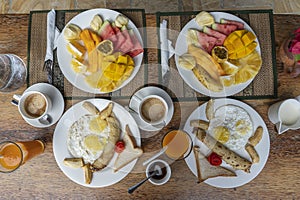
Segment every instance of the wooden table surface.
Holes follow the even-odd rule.
[[[17,110],[10,102],[14,93],[20,94],[25,90],[25,86],[12,93],[0,94],[0,141],[11,140],[16,141],[29,140],[42,137],[46,139],[46,148],[43,154],[26,163],[13,173],[7,174],[0,174],[0,199],[116,199],[300,199],[300,175],[300,130],[290,130],[281,135],[277,134],[274,126],[268,119],[267,115],[268,107],[275,102],[300,95],[300,78],[291,78],[283,72],[282,64],[277,58],[278,84],[278,99],[251,100],[243,101],[251,106],[262,116],[269,130],[271,144],[269,158],[262,172],[253,180],[247,184],[238,188],[226,189],[215,188],[204,183],[196,184],[196,178],[188,168],[184,161],[178,161],[172,164],[172,176],[169,182],[162,186],[155,186],[147,182],[131,195],[127,193],[127,189],[145,177],[145,173],[131,173],[118,183],[108,187],[95,189],[87,188],[74,183],[63,174],[56,163],[52,148],[52,137],[56,125],[42,129],[31,127],[22,119]],[[27,57],[27,47],[29,15],[13,14],[0,15],[0,53],[13,53],[18,55],[26,61]],[[274,15],[275,40],[276,50],[286,36],[300,24],[300,16],[294,15]],[[142,144],[145,152],[158,147],[152,144],[159,144],[160,136],[159,134],[148,139],[143,139]],[[193,105],[184,104],[180,105],[184,111],[181,115],[183,121],[201,102],[194,102]],[[153,16],[147,14],[147,20],[156,20]],[[179,105],[175,103],[175,117],[180,114],[176,110]],[[156,50],[150,50],[150,54],[156,56]],[[178,126],[178,121],[174,120],[171,125]],[[148,41],[154,36],[149,34]],[[71,107],[72,102],[65,107]],[[136,165],[141,165],[140,160]],[[118,102],[124,104],[128,102]],[[155,43],[155,38],[152,39]]]

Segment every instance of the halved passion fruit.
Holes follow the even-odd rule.
[[[100,51],[103,55],[107,55],[112,54],[114,49],[113,48],[113,43],[109,40],[103,40],[102,43],[101,41],[97,47],[98,51]]]
[[[228,60],[228,52],[226,48],[222,46],[215,46],[212,50],[212,57],[219,63],[223,63]]]

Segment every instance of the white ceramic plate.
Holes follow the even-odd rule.
[[[64,29],[57,40],[57,55],[59,66],[62,72],[69,82],[74,86],[86,92],[97,94],[102,94],[106,92],[102,92],[98,89],[90,87],[85,81],[84,75],[78,74],[73,71],[70,64],[72,58],[71,54],[67,51],[66,47],[67,43],[63,35]],[[91,21],[96,14],[99,14],[104,20],[108,20],[112,23],[120,13],[116,11],[107,9],[101,9],[94,9],[82,12],[71,19],[65,27],[70,23],[75,24],[83,29],[89,27]],[[130,77],[126,80],[117,88],[113,91],[117,90],[123,87],[129,83],[135,76],[139,70],[142,62],[143,57],[143,53],[142,53],[134,57],[135,67]],[[142,38],[137,28],[130,19],[128,23],[128,28],[133,30],[142,46],[143,44]]]
[[[62,95],[58,89],[52,85],[45,83],[39,83],[35,84],[26,89],[25,92],[30,91],[38,91],[44,93],[48,95],[52,102],[52,107],[48,114],[52,117],[52,121],[50,124],[46,125],[41,123],[37,120],[30,120],[24,119],[26,122],[35,127],[42,128],[48,127],[51,126],[57,122],[63,113],[64,109],[64,99]]]
[[[238,175],[235,177],[217,177],[208,179],[204,182],[210,185],[221,188],[233,188],[241,186],[249,182],[257,176],[261,171],[264,167],[268,158],[270,146],[269,134],[265,123],[259,114],[252,108],[248,105],[240,101],[229,99],[224,98],[222,99],[216,99],[214,104],[216,109],[224,105],[229,105],[229,104],[238,106],[246,110],[251,118],[253,123],[253,131],[259,126],[263,126],[263,135],[261,140],[255,147],[256,150],[260,158],[260,162],[252,165],[249,174],[241,170],[237,170],[234,172]],[[192,132],[192,128],[190,125],[190,121],[194,119],[198,119],[207,120],[205,113],[205,109],[207,104],[206,102],[199,107],[193,111],[193,112],[189,117],[183,129],[193,138],[194,144],[200,146],[201,151],[205,155],[209,152],[208,148],[201,142],[198,140]],[[193,150],[190,155],[185,159],[185,161],[192,172],[197,176],[196,163]],[[241,149],[235,152],[239,154],[239,155],[251,161],[249,154],[247,153],[245,149]],[[222,166],[227,168],[233,170],[231,166],[227,164],[223,161]]]
[[[157,95],[163,98],[166,102],[168,106],[168,110],[166,122],[166,125],[170,122],[173,116],[174,111],[174,107],[173,102],[171,98],[168,94],[167,92],[160,88],[152,86],[147,86],[149,87],[145,87],[137,91],[133,96],[135,95],[139,97],[141,99],[147,96],[152,95]],[[162,128],[153,126],[144,122],[137,113],[139,109],[139,105],[137,101],[132,98],[131,97],[129,104],[129,106],[133,111],[132,115],[136,121],[140,129],[147,131],[157,131],[162,129],[163,127]]]
[[[54,132],[53,141],[53,149],[55,158],[58,165],[65,175],[73,181],[81,185],[94,188],[99,187],[105,187],[116,183],[123,179],[132,169],[137,161],[137,159],[133,161],[124,167],[120,170],[114,174],[112,167],[117,156],[117,153],[115,153],[112,159],[106,168],[100,171],[93,173],[93,178],[91,184],[85,184],[83,169],[75,169],[67,167],[63,164],[63,159],[73,157],[69,152],[67,146],[67,138],[69,127],[77,120],[82,116],[89,112],[81,106],[83,102],[79,102],[70,108],[62,117],[58,123]],[[135,121],[129,113],[120,105],[114,102],[113,112],[117,117],[121,125],[122,132],[121,139],[123,136],[126,124],[128,124],[130,129],[132,133],[135,138],[137,146],[141,146],[141,142],[140,133],[138,127]],[[92,99],[86,100],[94,104],[98,109],[102,110],[107,106],[110,101],[103,99]]]
[[[203,27],[201,27],[196,23],[195,18],[186,24],[180,33],[177,39],[175,49],[175,59],[177,68],[181,76],[188,85],[196,91],[207,96],[214,97],[224,97],[233,95],[241,91],[247,87],[251,83],[253,79],[249,80],[246,82],[241,84],[235,85],[228,87],[224,87],[223,91],[218,92],[214,92],[209,90],[203,85],[199,81],[196,77],[191,70],[187,70],[181,67],[178,62],[179,56],[187,52],[188,47],[187,40],[187,34],[189,29],[192,28],[202,30]],[[244,23],[244,28],[249,31],[255,34],[254,32],[248,24],[237,16],[228,13],[222,12],[210,12],[210,14],[214,16],[216,22],[220,22],[221,18],[233,20],[238,21]],[[256,40],[257,44],[256,51],[261,55],[260,45],[257,38]]]

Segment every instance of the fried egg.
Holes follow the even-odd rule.
[[[209,124],[208,133],[231,150],[238,150],[242,148],[246,145],[248,140],[253,133],[253,124],[251,119],[248,113],[242,108],[237,106],[231,105],[226,105],[218,108],[215,112],[214,117]]]
[[[84,115],[72,124],[70,128],[68,133],[67,144],[69,152],[75,157],[82,157],[86,163],[92,163],[102,155],[104,147],[107,144],[110,130],[106,120],[101,119],[98,115]]]

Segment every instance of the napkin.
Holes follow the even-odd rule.
[[[163,20],[161,24],[160,22],[160,39],[161,57],[162,75],[163,80],[170,69],[168,64],[168,60],[174,55],[175,51],[173,47],[172,48],[172,43],[167,37],[167,30],[168,32],[167,25],[167,21],[165,20]]]
[[[55,22],[56,14],[54,9],[52,9],[47,15],[47,45],[46,52],[45,61],[49,60],[53,61],[53,51],[54,47],[55,33]]]

